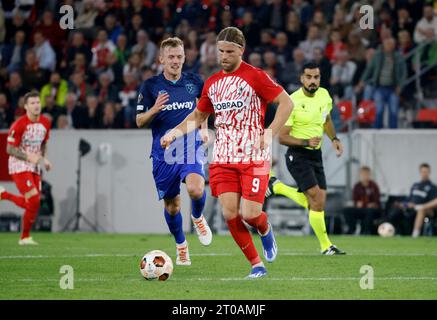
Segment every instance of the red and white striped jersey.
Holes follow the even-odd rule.
[[[40,152],[42,143],[48,141],[51,125],[49,119],[41,115],[38,121],[32,122],[25,114],[13,123],[8,133],[7,142],[8,144],[18,148],[23,152],[28,153],[36,153]],[[9,174],[14,174],[24,172],[31,172],[40,174],[41,170],[39,166],[23,160],[18,159],[10,155],[8,164],[9,168]]]
[[[260,136],[264,134],[264,120],[267,103],[273,101],[284,89],[271,79],[265,72],[246,63],[242,62],[239,68],[231,73],[218,72],[206,80],[197,108],[202,112],[215,113],[216,138],[214,148],[213,163],[247,163],[255,161],[270,161],[270,153],[269,149],[261,150],[255,146],[259,141]]]

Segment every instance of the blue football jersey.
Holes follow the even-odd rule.
[[[137,114],[145,112],[152,108],[159,94],[166,93],[169,95],[169,99],[162,110],[154,117],[149,126],[152,130],[153,142],[150,156],[155,160],[164,160],[165,152],[172,152],[173,158],[183,155],[186,160],[188,150],[195,151],[203,144],[199,137],[197,129],[190,137],[182,137],[172,143],[172,148],[165,150],[161,147],[160,142],[161,137],[169,130],[174,128],[186,118],[196,108],[196,98],[200,97],[203,86],[203,80],[196,74],[183,72],[179,80],[175,82],[166,79],[162,73],[143,82],[138,95]],[[176,145],[180,149],[182,142],[184,145],[184,150],[183,154],[179,151],[175,149]]]

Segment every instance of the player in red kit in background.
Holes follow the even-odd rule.
[[[47,151],[47,142],[49,137],[50,127],[50,121],[45,117],[41,115],[41,111],[40,94],[36,91],[31,91],[24,96],[26,114],[21,117],[14,122],[9,130],[7,140],[7,152],[9,155],[9,173],[12,177],[21,195],[15,195],[5,191],[4,187],[0,186],[0,200],[9,200],[25,210],[22,222],[22,233],[19,241],[19,245],[38,245],[30,236],[30,231],[35,220],[40,207],[41,177],[40,179],[41,172],[40,163],[42,160],[44,166],[47,171],[51,169],[51,164],[45,156]]]
[[[263,71],[242,61],[245,44],[244,34],[238,29],[231,26],[222,30],[217,37],[217,44],[222,70],[211,76],[205,83],[197,108],[180,124],[161,138],[161,146],[166,148],[179,137],[188,132],[187,123],[195,128],[208,118],[210,114],[215,113],[216,141],[215,139],[213,161],[210,165],[210,185],[213,196],[218,197],[223,210],[223,214],[231,234],[253,268],[247,278],[258,278],[266,275],[267,271],[255,248],[250,234],[243,221],[256,229],[261,237],[265,259],[269,262],[273,262],[277,254],[277,247],[272,228],[262,207],[269,178],[270,156],[269,142],[263,138],[271,133],[273,138],[283,126],[292,110],[292,102],[288,94]],[[278,104],[276,115],[268,130],[264,130],[264,119],[266,108],[269,101]]]

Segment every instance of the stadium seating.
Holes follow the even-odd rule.
[[[376,114],[376,109],[375,104],[373,100],[364,100],[359,103],[357,111],[357,121],[360,127],[363,128],[370,128],[375,120]]]
[[[424,109],[420,109],[416,116],[415,121],[413,121],[413,126],[416,128],[437,128],[437,109],[433,109],[425,108]]]

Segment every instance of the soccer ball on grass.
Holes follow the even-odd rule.
[[[385,222],[381,224],[380,224],[378,228],[378,234],[382,237],[391,237],[395,234],[395,230],[394,226],[391,223]]]
[[[171,259],[165,252],[158,250],[154,250],[149,252],[144,255],[140,262],[140,272],[143,277],[147,280],[153,280],[157,279],[161,281],[167,280],[171,275],[173,271],[173,264]]]

